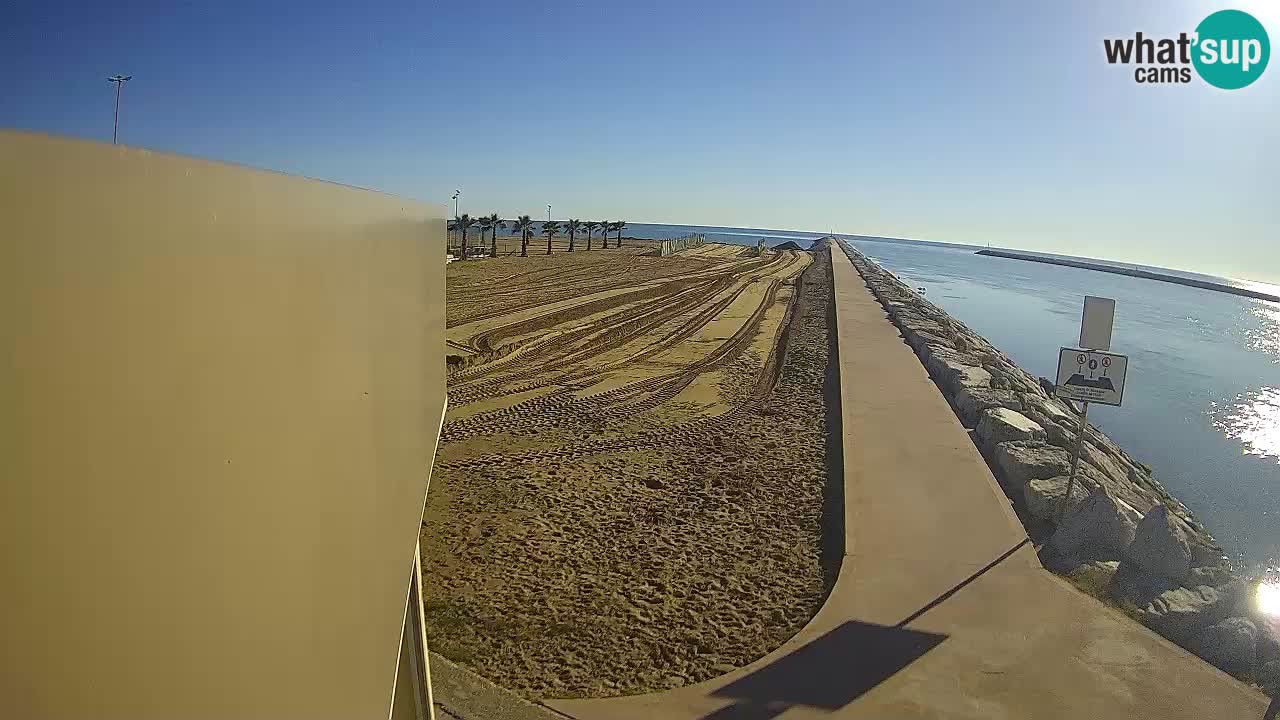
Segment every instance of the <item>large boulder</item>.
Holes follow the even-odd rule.
[[[1192,557],[1189,543],[1180,523],[1176,522],[1163,505],[1156,505],[1141,519],[1132,542],[1125,551],[1124,558],[1149,574],[1167,578],[1177,583],[1186,582],[1192,567]]]
[[[1225,584],[1234,579],[1234,575],[1229,565],[1225,563],[1217,563],[1209,565],[1192,568],[1186,583],[1191,586],[1199,585],[1220,586]]]
[[[965,427],[975,427],[980,419],[983,412],[991,408],[1002,407],[1017,411],[1022,410],[1022,403],[1019,395],[1014,391],[977,387],[963,388],[956,394],[953,400],[957,414]]]
[[[1062,575],[1070,575],[1087,563],[1077,556],[1060,554],[1046,543],[1038,551],[1038,557],[1043,567],[1047,570]]]
[[[1082,459],[1098,470],[1114,484],[1121,485],[1128,485],[1128,470],[1120,465],[1114,458],[1095,445],[1093,441],[1087,439],[1082,448]]]
[[[1168,638],[1182,643],[1198,629],[1220,621],[1233,614],[1243,588],[1243,584],[1233,583],[1217,589],[1209,586],[1160,588],[1168,583],[1166,579],[1144,576],[1122,563],[1112,583],[1112,594],[1116,599],[1131,603],[1138,617],[1144,624]]]
[[[908,343],[917,354],[925,354],[927,346],[934,346],[942,348],[950,348],[950,344],[945,337],[941,336],[926,331],[912,332],[906,339]]]
[[[908,317],[903,313],[898,316],[902,334],[907,341],[914,349],[918,345],[924,345],[925,336],[940,339],[947,338],[949,334],[947,328],[937,323],[924,319],[917,319],[913,317]]]
[[[1091,427],[1089,439],[1093,442],[1105,452],[1127,465],[1135,464],[1135,461],[1109,437],[1095,428]],[[1146,472],[1150,475],[1150,468],[1143,466]]]
[[[1031,479],[1023,487],[1026,510],[1031,517],[1045,521],[1056,521],[1060,504],[1068,484],[1068,476],[1059,476],[1054,478],[1040,479]],[[1068,512],[1086,500],[1091,495],[1082,482],[1078,481],[1072,485],[1071,498],[1067,510]]]
[[[1071,452],[1074,450],[1074,442],[1075,434],[1065,428],[1043,412],[1041,408],[1037,406],[1031,396],[1023,395],[1024,405],[1022,413],[1036,422],[1046,431],[1047,441],[1051,444]]]
[[[1087,477],[1097,486],[1103,488],[1109,495],[1125,502],[1142,513],[1150,509],[1157,501],[1153,494],[1123,478],[1118,480],[1106,471],[1102,470],[1082,457],[1079,467],[1078,472]]]
[[[1277,635],[1277,630],[1276,626],[1278,621],[1274,616],[1257,617],[1255,612],[1255,617],[1251,618],[1258,629],[1257,644],[1257,655],[1259,664],[1274,661],[1280,661],[1280,639]]]
[[[1231,617],[1206,627],[1193,637],[1188,644],[1190,649],[1202,658],[1217,667],[1226,671],[1238,673],[1252,671],[1256,661],[1256,642],[1258,630],[1254,623],[1244,617]]]
[[[1275,660],[1271,660],[1261,664],[1255,672],[1255,678],[1258,684],[1269,694],[1274,694],[1280,691],[1280,659]]]
[[[978,424],[976,433],[984,448],[993,448],[1003,442],[1026,440],[1043,440],[1045,436],[1041,426],[1016,411],[1001,407],[985,410]]]
[[[1042,425],[1046,429],[1050,443],[1074,453],[1077,445],[1077,436],[1078,421],[1069,416],[1051,401],[1036,402],[1028,399],[1024,402],[1025,408],[1024,413]],[[1081,459],[1094,467],[1104,476],[1112,478],[1117,482],[1122,483],[1129,481],[1129,466],[1123,459],[1111,454],[1099,443],[1097,433],[1090,432],[1081,448]]]
[[[930,376],[940,383],[948,368],[953,365],[963,365],[963,356],[953,349],[942,346],[924,344],[921,349],[920,358]],[[908,337],[908,343],[912,339]]]
[[[1149,473],[1145,472],[1142,468],[1135,464],[1132,464],[1128,466],[1127,475],[1130,482],[1135,485],[1146,489],[1153,492],[1163,490],[1163,486],[1152,478]]]
[[[991,375],[984,369],[975,365],[965,356],[929,346],[930,351],[926,366],[930,373],[943,389],[953,394],[964,388],[983,387],[990,387]]]
[[[1190,546],[1193,567],[1218,565],[1226,561],[1223,549],[1205,532],[1188,538]]]
[[[1093,493],[1066,515],[1046,544],[1052,553],[1062,557],[1075,557],[1085,560],[1115,560],[1120,558],[1125,548],[1132,542],[1137,522],[1136,512],[1125,504],[1102,493]]]
[[[1074,449],[1074,434],[1066,430],[1060,425],[1051,422],[1044,416],[1036,413],[1032,413],[1032,417],[1046,430],[1046,439],[1050,444],[1064,449],[1072,453]]]
[[[1078,425],[1078,418],[1067,411],[1058,400],[1033,395],[1026,400],[1027,407],[1033,408],[1053,423],[1062,425],[1073,433]]]
[[[1019,493],[1024,485],[1032,479],[1044,479],[1066,475],[1070,472],[1070,457],[1065,450],[1038,440],[1021,440],[998,443],[993,454],[996,466],[997,475],[1008,488]]]
[[[949,368],[948,372],[944,374],[944,383],[953,393],[965,388],[984,387],[991,387],[992,376],[988,371],[979,366],[962,365]]]
[[[1038,397],[1040,396],[1041,390],[1034,378],[1019,369],[1018,372],[1011,376],[1015,380],[1014,385],[1014,389],[1022,393]]]
[[[1090,594],[1096,597],[1102,597],[1106,592],[1118,568],[1119,562],[1115,561],[1096,561],[1088,563],[1084,563],[1072,569],[1069,573],[1069,578],[1075,585],[1084,589]]]

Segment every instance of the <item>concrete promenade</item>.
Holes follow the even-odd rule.
[[[843,253],[832,248],[843,442],[845,549],[837,584],[819,614],[783,647],[747,667],[712,680],[671,691],[611,699],[546,701],[553,709],[579,720],[875,718],[1052,718],[1098,720],[1105,718],[1262,718],[1268,701],[1260,694],[1044,571],[1007,501],[958,420]]]

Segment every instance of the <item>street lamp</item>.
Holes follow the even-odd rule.
[[[456,221],[459,217],[458,212],[458,201],[460,194],[460,189],[456,189],[452,196],[454,203],[455,214],[454,217]],[[455,235],[457,231],[455,226]]]
[[[548,222],[552,221],[551,220],[551,213],[552,207],[549,203],[547,206],[547,214]]]
[[[115,105],[115,109],[113,125],[113,144],[117,144],[118,130],[118,121],[120,98],[123,85],[126,81],[131,80],[131,76],[123,76],[118,74],[108,78],[108,81],[116,83],[117,87]]]

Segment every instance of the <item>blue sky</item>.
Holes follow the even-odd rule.
[[[1250,11],[1280,39],[1280,3],[1269,0],[1128,2],[758,2],[752,0],[550,3],[519,2],[261,3],[234,1],[199,5],[164,2],[70,3],[17,1],[0,10],[0,65],[7,69],[0,125],[110,141],[113,88],[105,76],[132,73],[122,104],[121,142],[326,178],[445,204],[454,188],[463,189],[462,211],[540,215],[551,202],[562,217],[820,230],[991,244],[1131,261],[1280,283],[1280,205],[1275,178],[1280,150],[1280,67],[1272,67],[1251,87],[1227,93],[1203,84],[1148,86],[1135,84],[1131,68],[1106,65],[1102,39],[1190,32],[1208,12],[1230,6]]]

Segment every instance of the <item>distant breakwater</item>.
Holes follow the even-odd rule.
[[[1137,269],[1076,260],[1001,250],[985,249],[976,252],[977,255],[997,257],[1078,268],[1154,280],[1275,302],[1280,302],[1280,296],[1226,284]]]

